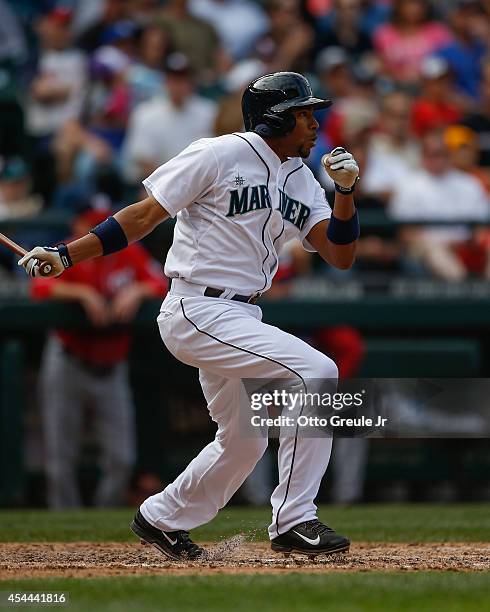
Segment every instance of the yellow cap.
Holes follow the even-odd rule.
[[[476,143],[476,135],[474,131],[467,127],[462,125],[451,125],[444,131],[444,139],[447,147],[451,150],[455,150],[465,145],[469,145],[474,146]]]

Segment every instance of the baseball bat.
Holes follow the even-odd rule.
[[[0,232],[0,243],[8,249],[20,256],[24,256],[27,252],[26,250],[5,235]],[[39,268],[40,272],[42,276],[47,276],[50,274],[52,267],[50,263],[46,262],[41,262]]]

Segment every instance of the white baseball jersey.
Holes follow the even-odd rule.
[[[301,382],[306,391],[316,392],[316,381],[337,379],[338,371],[333,361],[301,340],[273,326],[262,323],[260,306],[229,299],[206,297],[201,290],[210,287],[245,295],[268,290],[278,265],[278,252],[282,244],[296,236],[310,249],[305,237],[314,225],[332,214],[321,187],[300,158],[292,158],[283,163],[261,137],[252,132],[196,141],[176,157],[156,170],[143,184],[170,215],[177,217],[173,243],[166,260],[165,273],[177,279],[162,305],[158,321],[161,337],[170,353],[184,363],[199,368],[199,377],[210,414],[218,427],[216,436],[165,490],[146,499],[140,509],[146,520],[163,531],[188,530],[211,520],[228,501],[252,470],[267,446],[267,438],[243,435],[241,419],[252,411],[238,404],[243,379],[250,378],[268,381],[286,378]],[[278,454],[279,482],[271,497],[273,513],[269,534],[273,539],[302,522],[316,519],[315,498],[329,460],[332,440],[324,437],[305,438],[289,432],[281,435]]]
[[[267,291],[278,268],[278,253],[282,245],[293,237],[298,237],[307,250],[314,250],[305,239],[312,227],[322,220],[331,218],[331,210],[323,190],[301,158],[289,158],[284,164],[259,135],[248,132],[231,134],[196,141],[174,158],[154,171],[143,183],[147,189],[172,217],[177,217],[173,243],[166,260],[165,274],[169,277],[219,289],[230,289],[241,295]]]

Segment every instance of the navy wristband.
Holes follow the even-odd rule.
[[[334,244],[343,245],[351,243],[358,239],[360,234],[360,227],[357,209],[353,216],[348,220],[340,220],[332,215],[329,221],[327,232],[328,239]]]
[[[113,216],[110,216],[104,221],[89,231],[96,235],[101,241],[103,249],[103,255],[107,255],[116,252],[125,248],[128,246],[127,238],[121,226]]]
[[[59,253],[62,263],[65,268],[65,269],[70,267],[74,265],[68,251],[67,245],[64,243],[60,243],[55,246],[56,247]]]
[[[335,189],[335,191],[343,195],[347,195],[352,194],[355,190],[355,182],[354,185],[350,188],[345,188],[341,186],[336,183],[334,183]]]
[[[343,195],[347,195],[351,194],[355,191],[356,185],[360,177],[358,176],[355,181],[353,185],[349,188],[346,188],[341,186],[336,183],[334,183],[335,189],[335,191]]]

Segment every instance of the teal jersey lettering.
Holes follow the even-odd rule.
[[[282,217],[287,221],[292,223],[301,230],[302,229],[310,214],[310,208],[300,201],[292,198],[279,189],[280,197],[280,202],[279,207]]]
[[[247,186],[242,188],[241,193],[238,189],[230,191],[229,210],[226,216],[231,217],[238,215],[244,214],[248,212],[272,207],[270,195],[266,185],[257,185],[251,187]]]

